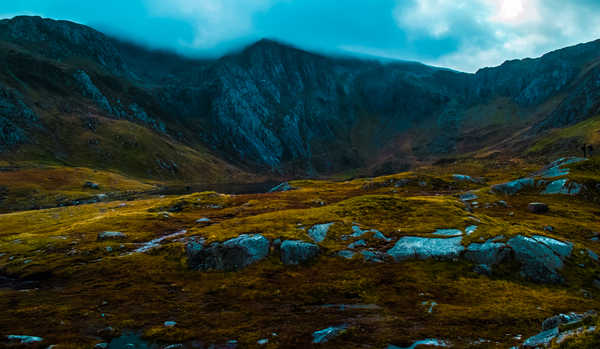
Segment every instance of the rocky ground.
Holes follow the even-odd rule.
[[[82,192],[117,190],[121,184],[138,193],[129,200],[116,196],[60,207],[0,214],[0,345],[12,348],[237,348],[251,347],[414,348],[418,347],[497,348],[519,347],[598,348],[600,340],[596,310],[600,307],[600,200],[600,159],[562,158],[542,168],[519,161],[503,163],[466,160],[383,177],[339,181],[301,180],[284,183],[268,193],[239,195],[204,192],[182,195],[155,195],[144,184],[118,177],[98,184],[85,170],[76,177]]]

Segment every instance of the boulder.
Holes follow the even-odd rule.
[[[483,243],[473,243],[468,246],[463,256],[468,260],[478,265],[478,270],[485,274],[489,274],[494,266],[501,263],[509,257],[510,257],[510,250],[505,243],[494,242],[494,239],[490,239]]]
[[[216,242],[205,248],[203,241],[190,241],[186,246],[186,251],[188,258],[188,264],[191,268],[199,270],[235,271],[246,267],[265,258],[269,252],[269,241],[263,236],[259,234],[250,235],[244,234],[226,241],[222,243]]]
[[[541,332],[534,336],[527,339],[523,344],[523,348],[530,348],[547,347],[551,342],[559,333],[559,328],[554,328],[549,330]]]
[[[314,241],[318,243],[323,241],[326,237],[329,229],[334,223],[325,223],[323,224],[318,224],[313,226],[308,230],[308,234]]]
[[[435,258],[436,259],[451,259],[457,257],[463,252],[464,248],[461,243],[463,237],[443,238],[426,238],[409,236],[401,238],[397,241],[393,248],[387,251],[388,256],[389,255],[397,261],[401,261],[414,258],[421,259]]]
[[[86,183],[85,181],[84,187],[97,190],[100,188],[98,184],[93,182],[87,181]]]
[[[571,253],[573,247],[571,243],[567,243],[546,237],[540,236],[528,237],[519,235],[510,239],[507,244],[513,251],[516,259],[521,265],[520,273],[524,277],[536,282],[553,283],[558,283],[563,282],[563,279],[558,272],[564,267],[564,261]]]
[[[320,251],[318,246],[314,244],[302,241],[294,240],[287,240],[282,243],[280,248],[281,260],[285,265],[297,265],[301,264],[306,263],[315,258],[316,258]]]
[[[528,211],[538,214],[545,213],[549,211],[549,207],[544,203],[534,202],[533,203],[529,203],[527,207]]]
[[[337,253],[338,257],[339,256],[346,259],[352,259],[355,253],[355,252],[348,250],[342,250]]]
[[[367,244],[368,243],[364,240],[358,240],[348,245],[348,248],[351,249],[356,249],[358,247],[362,246],[366,246]]]
[[[535,180],[532,178],[522,178],[509,182],[495,185],[491,187],[492,191],[499,193],[510,195],[513,195],[525,189],[531,188],[535,188]]]
[[[463,235],[463,232],[461,230],[455,229],[438,229],[432,234],[437,235],[451,237],[459,236]]]
[[[547,195],[559,194],[570,195],[576,195],[581,192],[582,186],[578,183],[570,181],[566,179],[560,179],[549,183],[546,187],[542,194]]]
[[[127,237],[125,233],[119,232],[110,231],[106,231],[98,234],[98,240],[108,240],[112,239],[116,240],[120,239],[124,239]]]

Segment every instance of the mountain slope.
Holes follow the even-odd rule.
[[[119,163],[131,163],[131,158],[116,149],[127,148],[127,141],[108,145],[108,150],[92,139],[74,142],[87,126],[81,127],[91,117],[138,134],[147,134],[147,146],[129,151],[130,156],[142,158],[134,172],[138,176],[193,178],[193,172],[212,164],[212,177],[242,178],[244,171],[298,176],[328,174],[361,168],[376,172],[390,172],[444,157],[477,153],[481,155],[501,152],[508,155],[520,154],[550,129],[572,125],[597,114],[600,100],[595,84],[600,53],[600,41],[592,42],[552,52],[539,58],[509,61],[498,67],[482,69],[473,75],[406,62],[389,63],[323,56],[269,40],[262,40],[240,51],[215,60],[188,59],[165,52],[156,52],[110,38],[90,28],[69,22],[30,17],[17,17],[0,21],[0,58],[5,64],[1,74],[3,110],[19,108],[19,112],[2,113],[0,142],[5,149],[18,149],[22,160],[35,160],[33,153],[43,153],[45,159],[102,168],[114,167],[127,173],[132,170]],[[95,146],[100,154],[110,153],[115,160],[111,162],[88,155]],[[65,122],[74,127],[72,133],[56,133]],[[172,163],[190,168],[174,174]],[[5,151],[1,157],[15,159]]]

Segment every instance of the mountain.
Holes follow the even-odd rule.
[[[113,170],[147,178],[228,181],[251,179],[253,172],[275,176],[312,176],[333,174],[356,169],[374,173],[392,172],[445,157],[470,156],[536,156],[571,151],[558,145],[546,149],[533,146],[551,130],[574,125],[597,115],[600,102],[597,81],[600,58],[600,40],[555,51],[535,59],[515,60],[470,74],[408,62],[382,62],[320,55],[266,39],[218,59],[192,59],[161,51],[154,51],[107,36],[91,28],[71,22],[23,16],[0,21],[0,144],[0,158],[11,162],[38,161]],[[585,141],[580,134],[566,144]]]

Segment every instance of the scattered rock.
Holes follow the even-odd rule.
[[[472,177],[467,175],[457,174],[453,174],[452,176],[454,180],[466,182],[478,183],[482,183],[480,179],[476,179]]]
[[[460,230],[456,229],[438,229],[432,234],[442,236],[451,237],[462,236],[463,234],[464,233]]]
[[[211,219],[204,217],[199,219],[198,220],[197,218],[196,223],[202,224],[206,224],[211,223]]]
[[[358,240],[348,245],[348,248],[351,249],[356,249],[358,247],[362,246],[366,246],[367,244],[368,243],[364,240]]]
[[[311,343],[318,344],[325,343],[341,334],[347,329],[347,325],[344,324],[339,326],[329,327],[322,330],[316,331],[313,334],[313,342]]]
[[[266,257],[269,251],[269,241],[263,236],[259,234],[250,235],[244,234],[221,243],[217,242],[213,243],[207,247],[204,247],[203,241],[190,241],[186,246],[186,251],[188,258],[188,264],[191,268],[204,271],[209,270],[235,271],[241,269]]]
[[[84,187],[97,190],[101,188],[99,186],[98,184],[93,182],[87,181],[86,183],[85,181]]]
[[[102,342],[104,343],[97,343],[94,347],[94,349],[107,349],[108,347],[108,343]]]
[[[549,211],[549,207],[544,203],[534,202],[533,203],[529,203],[527,207],[528,211],[532,212],[533,213],[540,214],[545,213]]]
[[[257,344],[261,345],[265,345],[268,344],[269,340],[265,338],[263,339],[261,339],[257,341]]]
[[[370,262],[381,263],[383,262],[383,260],[379,253],[380,252],[375,252],[367,250],[363,250],[360,252],[366,262]]]
[[[534,336],[527,339],[523,344],[523,348],[531,348],[544,347],[548,346],[553,339],[559,334],[559,328],[554,328],[549,330],[541,332]]]
[[[414,342],[411,346],[407,347],[404,348],[393,345],[388,345],[387,349],[414,349],[420,346],[446,347],[447,347],[451,346],[446,342],[442,340],[438,339],[429,338],[427,339],[421,340]]]
[[[475,232],[478,228],[478,226],[474,225],[472,225],[465,228],[465,233],[468,235],[470,235]]]
[[[335,223],[323,223],[325,224],[320,224],[314,225],[308,230],[308,234],[315,242],[319,243],[323,241],[326,237],[330,227]]]
[[[287,240],[282,243],[280,248],[281,252],[281,261],[286,265],[297,265],[308,262],[316,257],[319,253],[319,247],[314,244],[302,241],[294,240]]]
[[[337,255],[343,258],[350,259],[352,259],[355,253],[355,252],[348,250],[342,250],[338,252]]]
[[[421,259],[435,258],[438,259],[451,259],[459,256],[465,248],[461,245],[462,237],[446,238],[425,238],[408,236],[410,237],[404,237],[398,240],[393,248],[387,251],[387,254],[394,258],[397,261],[401,261],[414,258]]]
[[[503,200],[500,200],[496,202],[499,206],[506,208],[508,207],[508,203],[507,202]]]
[[[390,238],[386,237],[383,233],[379,231],[375,231],[374,235],[373,233],[373,238],[386,241],[386,242],[390,242],[393,240]]]
[[[165,321],[164,324],[165,327],[172,327],[176,326],[177,323],[174,321]]]
[[[475,194],[470,192],[466,192],[468,193],[462,194],[459,196],[460,200],[464,202],[468,201],[472,201],[478,199],[479,197]]]
[[[124,239],[127,237],[125,233],[119,232],[110,231],[106,231],[98,234],[98,240],[107,240],[112,239],[117,240]]]

